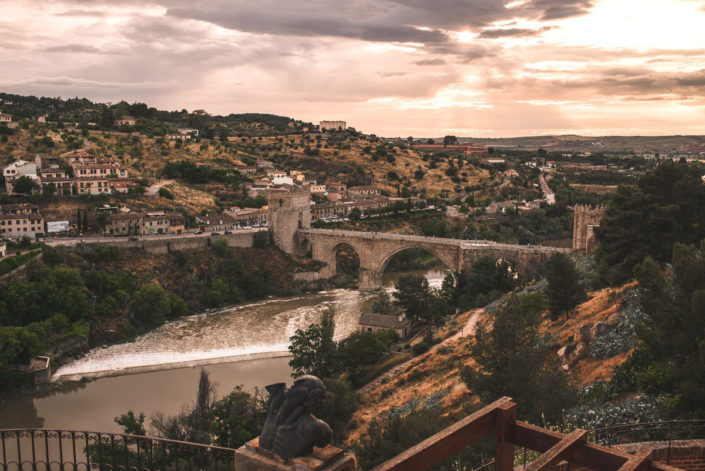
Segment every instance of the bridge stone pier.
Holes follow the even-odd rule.
[[[508,260],[521,275],[538,270],[551,255],[558,252],[568,253],[571,249],[521,245],[501,244],[489,241],[449,239],[388,233],[318,229],[310,229],[310,194],[296,187],[284,187],[269,191],[270,226],[275,244],[286,253],[299,256],[311,253],[312,258],[326,263],[319,273],[321,279],[336,276],[336,254],[338,247],[344,244],[349,246],[357,253],[360,262],[359,289],[365,291],[381,289],[384,272],[389,260],[396,254],[406,249],[419,248],[434,254],[454,273],[470,266],[475,258],[488,254],[498,259]]]

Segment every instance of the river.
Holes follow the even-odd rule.
[[[218,396],[223,396],[238,385],[249,391],[280,381],[291,382],[291,372],[286,355],[289,337],[299,328],[304,328],[317,321],[324,310],[333,307],[336,313],[336,338],[341,339],[355,330],[361,312],[366,309],[372,295],[355,291],[341,289],[289,298],[273,298],[249,304],[214,310],[170,322],[132,342],[94,349],[85,356],[56,370],[53,379],[63,381],[50,391],[31,395],[13,396],[0,399],[0,428],[36,428],[120,431],[113,418],[131,409],[145,414],[148,418],[156,412],[172,415],[193,403],[201,366],[209,372]],[[442,270],[422,271],[432,287],[439,287],[445,274]],[[386,273],[384,281],[385,290],[391,290],[398,273]]]

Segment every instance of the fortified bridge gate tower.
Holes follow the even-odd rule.
[[[489,241],[451,239],[384,233],[340,230],[311,229],[310,198],[308,191],[292,187],[283,187],[269,192],[270,226],[275,244],[282,250],[292,255],[303,256],[311,251],[313,259],[327,263],[319,272],[322,279],[332,277],[336,275],[336,253],[339,246],[345,244],[351,247],[357,254],[360,260],[359,289],[365,291],[381,289],[384,269],[392,257],[403,250],[413,248],[421,248],[434,254],[452,271],[458,271],[471,265],[475,258],[485,255],[509,261],[520,274],[536,273],[553,253],[569,253],[570,249],[537,246],[502,244]]]

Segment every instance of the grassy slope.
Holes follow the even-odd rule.
[[[466,336],[449,341],[441,348],[436,348],[407,362],[368,388],[363,388],[360,393],[360,406],[353,418],[354,427],[348,438],[348,445],[357,440],[365,433],[370,421],[401,405],[412,399],[424,400],[444,389],[442,406],[447,415],[456,420],[464,416],[464,406],[475,399],[460,378],[459,369],[461,365],[472,365],[473,361],[468,351],[470,337]],[[559,345],[563,345],[582,323],[609,322],[617,315],[619,308],[615,295],[634,285],[629,284],[617,289],[606,289],[589,293],[588,299],[578,307],[575,315],[565,322],[553,323],[545,313],[540,329],[543,333],[553,336]],[[629,356],[627,352],[606,360],[594,360],[589,357],[577,363],[570,373],[576,382],[582,385],[610,378],[614,367],[622,363]],[[437,337],[448,338],[470,318],[471,312],[465,312],[456,319],[455,326],[447,326]],[[489,316],[483,312],[480,322],[489,322]]]

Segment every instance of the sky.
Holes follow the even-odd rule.
[[[67,98],[77,96],[103,102],[143,102],[161,109],[203,109],[212,114],[255,112],[278,114],[316,123],[326,119],[343,120],[360,131],[386,136],[443,136],[504,137],[553,134],[626,135],[705,134],[705,0],[151,0],[0,0],[0,92]]]

